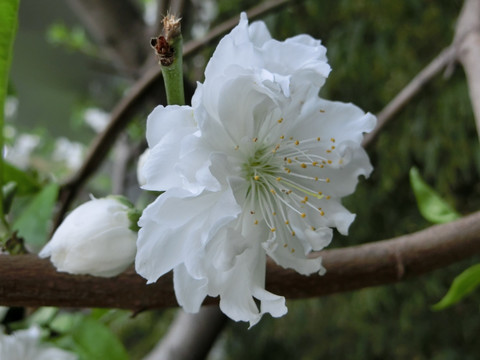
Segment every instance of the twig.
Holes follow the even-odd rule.
[[[377,126],[373,131],[365,135],[362,145],[365,147],[369,146],[389,120],[391,120],[402,108],[406,106],[411,99],[434,77],[455,59],[455,46],[449,46],[440,52],[440,54],[436,57],[421,71],[411,80],[409,84],[402,89],[377,115]]]
[[[106,0],[69,0],[69,3],[77,15],[81,18],[87,29],[92,35],[106,51],[110,60],[116,67],[121,72],[130,76],[134,76],[136,71],[150,52],[150,50],[147,42],[139,41],[145,34],[145,25],[142,17],[136,6],[129,0],[116,1]]]
[[[475,118],[478,135],[480,139],[480,0],[466,0],[459,17],[457,24],[454,43],[458,50],[458,57],[464,68],[466,75],[469,91],[471,101]]]
[[[135,112],[147,97],[149,92],[156,86],[161,86],[159,82],[161,75],[161,69],[156,66],[147,71],[132,87],[129,92],[114,108],[111,114],[111,119],[109,125],[93,142],[89,149],[89,152],[82,166],[75,175],[62,185],[59,198],[59,208],[56,216],[54,220],[54,228],[58,227],[79,190],[90,177],[99,167],[103,162],[119,134],[127,125]],[[192,55],[211,42],[217,39],[230,30],[238,23],[238,17],[234,17],[213,28],[207,36],[203,40],[190,42],[184,46],[184,57]],[[254,7],[247,12],[250,18],[253,19],[279,8],[287,4],[289,0],[273,0]]]
[[[307,277],[269,263],[267,271],[266,288],[272,292],[291,298],[301,298],[314,297],[396,282],[438,269],[480,253],[480,211],[459,220],[446,224],[433,226],[421,231],[389,240],[380,241],[363,245],[324,251],[320,253],[327,271],[325,276],[312,275]],[[162,277],[154,284],[146,285],[144,280],[131,269],[115,278],[98,278],[90,276],[77,276],[56,272],[48,260],[39,258],[34,255],[20,255],[16,256],[0,255],[0,271],[2,278],[0,285],[0,305],[15,306],[101,307],[140,310],[176,306],[171,273]],[[206,303],[216,302],[218,300],[209,298]]]

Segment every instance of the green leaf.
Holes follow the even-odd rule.
[[[6,162],[4,162],[4,183],[12,182],[16,183],[17,187],[17,195],[21,196],[24,195],[29,195],[34,193],[38,191],[41,187],[39,183],[33,177],[29,175],[25,172]]]
[[[18,235],[24,238],[26,244],[30,245],[34,250],[38,250],[46,243],[47,239],[51,216],[57,199],[59,188],[57,184],[52,183],[43,188],[30,202],[14,223],[13,228],[14,230],[18,230]]]
[[[72,336],[75,343],[75,349],[78,354],[80,354],[82,359],[95,360],[102,360],[106,359],[113,360],[128,360],[128,355],[123,345],[107,326],[92,318],[86,316],[73,331]]]
[[[437,304],[433,305],[433,310],[441,310],[452,305],[456,303],[470,293],[476,288],[480,285],[480,263],[467,269],[455,278],[450,288],[447,293]]]
[[[457,219],[461,217],[461,215],[435,192],[420,176],[418,169],[414,168],[411,168],[410,173],[410,182],[416,198],[418,207],[420,212],[425,219],[433,223],[446,223]]]
[[[4,113],[4,105],[7,88],[9,71],[12,55],[12,49],[17,26],[18,0],[4,0],[0,2],[0,149],[3,149],[4,144],[3,139]],[[4,186],[3,176],[3,156],[0,156],[0,189]],[[0,217],[4,215],[2,199],[0,197]],[[0,196],[2,196],[1,191]]]

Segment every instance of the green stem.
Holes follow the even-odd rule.
[[[170,45],[173,49],[174,58],[173,63],[167,66],[163,65],[161,66],[167,97],[167,103],[170,105],[185,105],[183,78],[183,63],[182,56],[183,46],[182,35],[177,35]]]
[[[4,162],[3,155],[4,139],[3,135],[4,121],[4,105],[7,93],[8,77],[13,49],[13,44],[17,27],[18,0],[13,0],[11,1],[4,1],[0,2],[0,150],[3,154],[0,154],[0,221],[1,223],[0,236],[3,236],[8,229],[8,225],[5,216],[3,192],[4,178]]]

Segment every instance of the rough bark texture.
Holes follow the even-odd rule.
[[[325,295],[395,282],[440,268],[480,253],[480,211],[460,220],[446,224],[434,226],[419,232],[393,239],[340,249],[336,249],[320,252],[328,274],[324,276],[302,276],[294,271],[281,268],[272,263],[268,263],[266,288],[274,293],[280,294],[290,298],[304,298]],[[144,280],[131,269],[115,278],[100,278],[89,276],[77,276],[56,272],[48,260],[43,260],[33,255],[22,255],[18,256],[0,255],[0,305],[15,306],[101,307],[130,309],[137,311],[148,309],[176,306],[176,302],[170,273],[162,277],[154,284],[146,285]],[[217,300],[208,298],[207,304]]]

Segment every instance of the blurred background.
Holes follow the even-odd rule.
[[[7,159],[19,167],[63,182],[80,167],[91,142],[108,124],[111,111],[129,89],[156,61],[149,45],[149,38],[158,33],[157,14],[166,14],[169,2],[152,0],[116,0],[129,11],[102,13],[89,1],[22,0],[20,6],[20,22],[14,49],[7,112]],[[215,344],[208,359],[477,359],[480,355],[479,292],[445,311],[433,312],[430,307],[443,296],[456,275],[480,259],[477,257],[407,282],[315,299],[288,301],[289,313],[279,320],[266,316],[250,331],[247,324],[229,322]],[[347,238],[336,234],[332,246],[341,247],[384,239],[419,230],[431,225],[419,214],[408,176],[410,168],[416,166],[425,180],[463,215],[480,209],[480,150],[463,69],[457,65],[449,76],[438,75],[390,122],[368,149],[375,171],[369,179],[361,181],[355,194],[345,200],[346,206],[358,215]],[[274,37],[281,40],[304,32],[323,41],[333,70],[320,95],[327,99],[355,103],[366,111],[377,113],[424,67],[451,43],[462,1],[418,1],[305,0],[289,2],[262,17]],[[127,194],[136,204],[146,204],[152,199],[139,191],[135,176],[136,160],[142,149],[146,117],[155,105],[164,102],[161,81],[146,102],[135,111],[127,128],[118,139],[102,169],[90,180],[77,200],[82,203],[90,193],[98,197],[114,192]],[[176,309],[146,311],[133,318],[126,311],[111,311],[105,321],[120,338],[132,359],[142,359],[167,331]],[[215,26],[260,3],[256,1],[222,0],[187,0],[171,2],[181,16],[184,42],[201,39]],[[214,48],[214,42],[185,59],[187,94],[191,95],[196,81],[202,81],[204,68]]]

